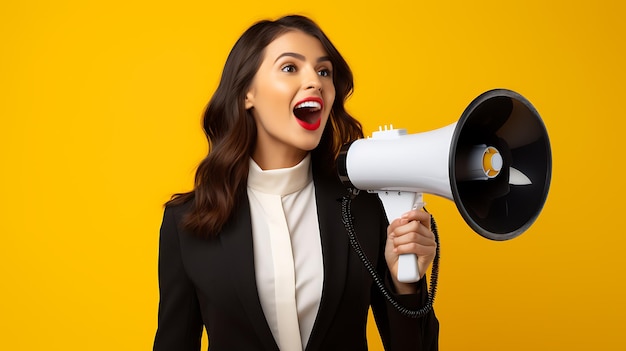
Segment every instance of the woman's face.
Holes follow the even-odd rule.
[[[265,48],[264,58],[253,80],[246,97],[245,106],[253,114],[257,128],[257,137],[256,146],[252,156],[256,163],[263,169],[281,168],[294,166],[302,160],[310,150],[314,149],[319,143],[335,98],[335,91],[332,74],[332,64],[320,41],[314,37],[299,31],[294,30],[279,36]]]

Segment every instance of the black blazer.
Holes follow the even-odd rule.
[[[263,313],[257,291],[253,259],[253,248],[248,197],[241,200],[240,205],[232,219],[217,237],[210,239],[196,238],[181,228],[181,220],[189,205],[166,207],[161,229],[159,259],[159,280],[160,296],[158,326],[154,342],[154,351],[200,351],[202,327],[206,327],[209,338],[209,351],[252,351],[256,350],[279,351]],[[351,247],[341,217],[341,197],[346,195],[346,189],[337,179],[324,178],[314,175],[315,188],[324,266],[324,282],[319,311],[306,350],[367,350],[366,327],[369,306],[371,305],[385,350],[437,350],[439,324],[433,312],[422,318],[414,319],[402,316],[389,305],[372,283],[372,279]],[[352,212],[357,236],[364,251],[383,277],[389,276],[384,256],[387,220],[377,196],[362,191],[352,202]],[[416,308],[423,306],[427,299],[427,285],[422,278],[418,294],[395,296],[405,307]]]

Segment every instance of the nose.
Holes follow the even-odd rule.
[[[313,90],[322,90],[322,83],[320,77],[318,73],[315,69],[310,69],[312,70],[307,70],[307,74],[305,75],[304,84],[305,89],[308,90],[312,89]]]

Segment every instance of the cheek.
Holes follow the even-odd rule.
[[[256,96],[256,106],[260,113],[261,112],[272,114],[290,110],[291,96],[288,89],[282,84],[268,84],[257,90],[263,93]]]
[[[329,113],[334,104],[336,96],[334,88],[328,91],[325,91],[324,96],[325,105],[327,108]]]
[[[264,93],[265,98],[274,99],[281,99],[285,97],[293,91],[294,87],[287,81],[282,80],[277,77],[271,76],[263,85],[261,89]]]

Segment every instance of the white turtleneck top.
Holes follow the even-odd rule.
[[[307,344],[318,310],[321,297],[323,281],[323,263],[314,186],[309,155],[295,167],[263,171],[251,158],[249,170],[247,190],[250,204],[256,280],[259,297],[268,324],[278,345],[281,350],[303,350]]]

